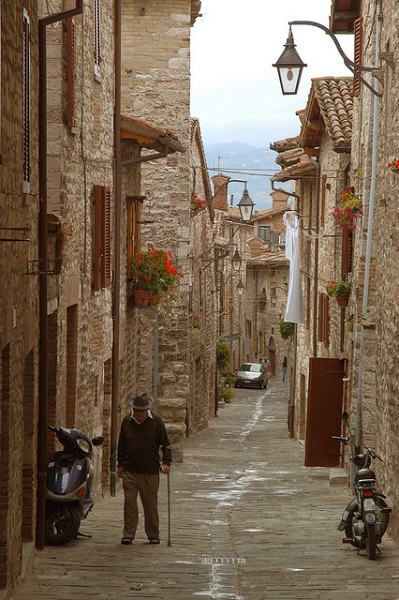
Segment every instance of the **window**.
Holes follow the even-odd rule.
[[[130,277],[130,268],[132,257],[140,251],[140,222],[141,206],[143,197],[139,196],[128,196],[127,199],[127,277]]]
[[[95,186],[94,191],[93,240],[93,244],[94,290],[98,290],[109,286],[111,279],[111,242],[110,238],[111,202],[111,194],[109,188],[101,186]]]
[[[30,20],[27,11],[23,8],[23,49],[22,72],[22,100],[23,112],[22,119],[23,141],[23,193],[30,193],[30,173],[31,169],[30,160]]]
[[[67,109],[66,113],[67,125],[71,127],[75,125],[75,38],[75,32],[74,19],[69,17],[66,22],[66,50],[67,58],[66,67],[67,71],[66,73],[67,95]]]
[[[100,0],[93,0],[93,19],[94,41],[94,73],[96,76],[100,76],[101,50],[100,27]]]
[[[271,227],[267,226],[260,226],[259,229],[259,236],[262,240],[266,242],[270,242],[271,240]]]

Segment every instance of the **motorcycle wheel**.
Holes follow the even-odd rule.
[[[353,522],[357,521],[355,514],[358,510],[357,503],[349,513],[347,519],[347,524],[345,528],[345,534],[347,538],[351,538],[351,544],[357,548],[364,548],[365,546],[364,539],[360,537],[354,535],[353,528]],[[382,537],[384,534],[388,526],[389,522],[389,518],[390,514],[387,512],[382,512],[380,515],[382,526]],[[380,510],[387,507],[387,505],[384,500],[384,499],[377,495],[376,500],[376,505]]]
[[[375,534],[375,530],[374,525],[368,525],[366,529],[367,529],[366,545],[367,557],[371,560],[375,560],[376,556],[376,551],[377,547]]]
[[[80,510],[75,506],[71,506],[67,504],[57,504],[50,508],[45,519],[45,539],[48,544],[58,546],[64,545],[76,537],[80,524]]]

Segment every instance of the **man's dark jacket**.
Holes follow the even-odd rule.
[[[142,424],[139,424],[129,415],[124,418],[122,422],[118,445],[118,467],[122,466],[125,469],[133,473],[150,474],[159,473],[161,460],[160,459],[160,448],[162,451],[162,463],[168,465],[172,462],[169,439],[162,418],[152,412],[152,419],[149,415]]]

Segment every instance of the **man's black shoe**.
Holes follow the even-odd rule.
[[[156,544],[160,544],[160,539],[158,538],[150,538],[149,541],[149,543],[154,545]]]
[[[124,545],[131,545],[133,540],[131,539],[133,538],[123,537],[121,541],[121,544]]]

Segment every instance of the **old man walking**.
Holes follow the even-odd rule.
[[[160,472],[168,474],[170,470],[171,458],[170,444],[164,423],[160,416],[150,411],[151,399],[146,393],[140,392],[132,400],[132,412],[123,419],[120,432],[118,446],[118,476],[123,478],[124,500],[124,524],[122,544],[130,545],[135,538],[139,517],[137,499],[139,494],[143,507],[145,532],[150,544],[160,544],[158,506],[158,494],[160,478]]]

